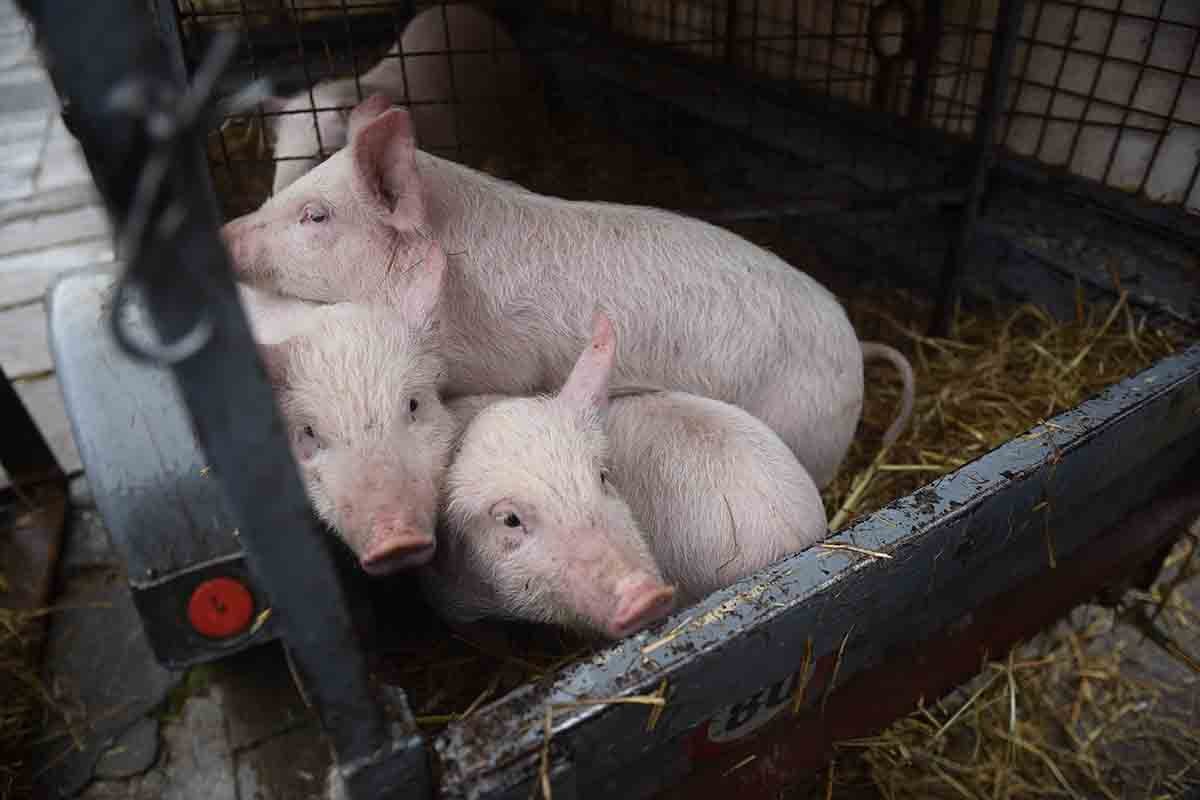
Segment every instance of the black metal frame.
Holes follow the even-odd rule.
[[[130,262],[119,285],[116,306],[136,294],[142,298],[163,345],[128,345],[132,354],[170,368],[185,399],[199,438],[240,524],[242,546],[258,587],[266,594],[296,672],[335,750],[350,797],[365,798],[403,789],[428,794],[430,784],[425,751],[402,692],[373,685],[324,532],[318,527],[296,468],[235,287],[227,255],[217,235],[219,216],[207,181],[208,169],[201,143],[210,117],[211,89],[232,52],[230,39],[216,40],[192,86],[185,89],[143,7],[133,0],[81,6],[68,0],[21,0],[20,6],[32,20],[69,128],[78,140],[124,246],[120,254]]]
[[[0,423],[5,433],[0,439],[0,461],[17,491],[27,486],[47,481],[65,482],[65,476],[56,458],[15,388],[0,365]]]

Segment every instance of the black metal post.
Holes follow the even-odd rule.
[[[942,336],[948,332],[960,293],[963,275],[993,160],[996,123],[1002,113],[1024,6],[1024,0],[1001,0],[987,74],[984,83],[971,151],[973,155],[973,170],[957,236],[952,241],[942,268],[938,301],[931,327],[931,335]]]
[[[256,584],[263,590],[305,691],[317,712],[339,760],[349,797],[365,800],[396,792],[404,796],[428,796],[429,780],[425,751],[402,696],[390,695],[373,686],[324,534],[315,523],[236,290],[227,254],[217,235],[219,212],[207,185],[203,143],[212,87],[233,52],[229,40],[218,40],[191,88],[186,90],[156,35],[144,1],[124,0],[80,4],[71,0],[18,0],[35,25],[45,62],[115,226],[126,246],[127,271],[118,285],[114,314],[133,290],[141,297],[162,345],[142,347],[140,356],[171,368],[214,473],[227,495],[241,530],[241,541]]]
[[[943,0],[926,0],[917,46],[914,53],[915,65],[908,116],[910,122],[919,125],[924,121],[931,89],[931,78],[941,40],[943,20]]]
[[[4,432],[0,440],[0,463],[8,474],[13,485],[19,489],[23,486],[52,479],[63,479],[63,472],[55,457],[11,382],[0,366],[0,424]]]

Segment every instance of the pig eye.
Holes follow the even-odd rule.
[[[607,470],[600,470],[600,481],[603,487],[608,485],[608,474]]]
[[[328,220],[329,213],[326,209],[318,205],[309,204],[303,208],[301,223],[322,223]]]
[[[315,433],[311,425],[305,425],[302,431],[305,436],[311,438],[315,438]]]
[[[409,402],[409,409],[410,413],[415,413],[419,407],[419,403],[416,398],[412,398]]]
[[[503,523],[508,527],[513,528],[521,527],[521,521],[514,513],[508,513],[503,519]]]

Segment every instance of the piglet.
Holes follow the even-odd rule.
[[[618,637],[656,620],[671,608],[657,585],[658,577],[677,588],[676,600],[690,603],[822,538],[826,530],[826,516],[815,483],[787,447],[767,426],[735,406],[685,393],[654,392],[608,398],[616,344],[611,322],[604,314],[595,315],[592,339],[557,396],[532,398],[468,397],[450,402],[450,409],[465,427],[448,478],[442,549],[421,578],[432,605],[452,622],[465,623],[488,615],[560,623]],[[634,601],[621,592],[640,587]],[[639,614],[618,613],[626,608],[641,609]]]
[[[434,526],[437,500],[455,429],[455,422],[441,402],[439,390],[446,370],[432,339],[444,260],[431,259],[414,278],[417,290],[405,297],[403,312],[358,304],[313,305],[242,288],[242,296],[310,498],[317,513],[356,554],[365,572],[383,575],[427,562],[435,552]]]
[[[379,62],[357,79],[353,77],[324,81],[287,98],[273,98],[264,105],[270,116],[276,162],[273,193],[278,193],[318,164],[321,158],[345,146],[353,126],[349,109],[365,97],[381,93],[393,102],[410,104],[416,135],[425,147],[454,149],[461,144],[481,144],[504,126],[505,118],[527,111],[532,100],[522,79],[523,65],[512,37],[489,14],[468,4],[454,3],[422,10],[408,23],[400,39]]]

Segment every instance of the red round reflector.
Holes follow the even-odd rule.
[[[210,638],[227,638],[244,632],[250,624],[253,613],[253,598],[245,586],[234,579],[223,577],[204,581],[194,591],[188,603],[188,617],[191,624],[198,633]]]

